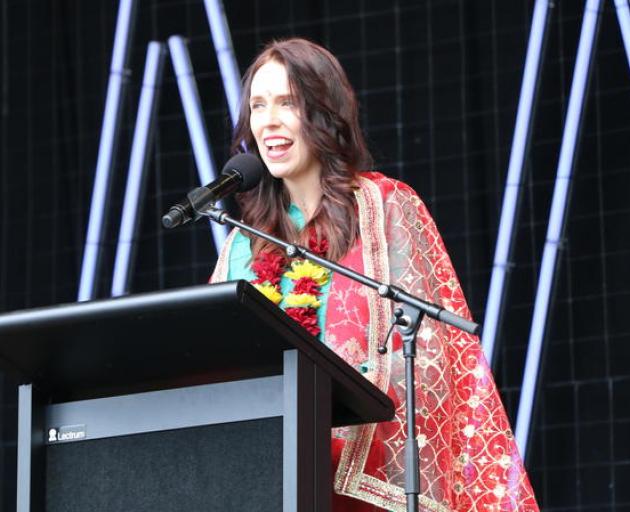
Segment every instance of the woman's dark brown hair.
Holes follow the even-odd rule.
[[[245,222],[287,240],[306,245],[309,234],[314,230],[318,239],[325,238],[328,242],[328,257],[336,261],[345,255],[356,239],[358,232],[358,222],[355,206],[354,191],[356,187],[358,170],[371,168],[372,161],[358,122],[358,106],[354,92],[338,60],[325,48],[304,39],[294,38],[272,42],[267,45],[250,66],[243,77],[243,92],[239,116],[232,144],[232,153],[243,152],[243,142],[248,150],[260,157],[256,143],[250,128],[250,112],[249,97],[253,77],[260,67],[269,61],[275,61],[285,66],[291,91],[299,109],[302,135],[309,148],[322,165],[321,182],[322,200],[300,236],[289,217],[287,211],[290,200],[281,180],[265,172],[260,185],[251,191],[241,194],[238,199]],[[255,258],[262,250],[277,251],[262,239],[253,238],[252,251]]]

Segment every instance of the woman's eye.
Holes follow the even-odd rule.
[[[259,109],[263,107],[264,106],[263,103],[259,102],[255,102],[257,103],[252,103],[250,107],[253,110]]]
[[[282,103],[282,106],[289,107],[293,107],[294,105],[294,104],[293,100],[289,99],[284,99]]]

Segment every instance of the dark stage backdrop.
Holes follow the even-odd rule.
[[[409,182],[427,203],[437,221],[476,319],[482,321],[534,2],[522,0],[294,1],[224,0],[241,72],[266,40],[298,34],[324,44],[338,55],[359,95],[363,125],[380,171]],[[630,511],[630,331],[625,323],[630,305],[630,209],[626,198],[630,190],[630,73],[612,0],[605,3],[577,165],[546,351],[541,396],[537,408],[529,469],[540,504],[548,511]],[[115,0],[1,0],[0,253],[0,310],[7,311],[76,300],[117,9]],[[584,3],[578,0],[557,1],[552,13],[517,239],[506,313],[495,371],[511,419],[515,418],[537,281]],[[132,285],[133,293],[205,283],[217,257],[209,231],[203,223],[168,232],[161,229],[160,218],[165,208],[198,182],[172,67],[167,62],[146,198],[142,210],[138,255]],[[228,157],[230,121],[202,0],[142,0],[139,7],[131,61],[132,75],[123,110],[122,136],[116,163],[99,297],[108,296],[130,146],[147,43],[180,33],[188,39],[215,159],[219,165]],[[15,474],[15,387],[6,381],[2,390],[2,479],[5,511],[13,509]]]

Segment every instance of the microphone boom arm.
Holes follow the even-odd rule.
[[[406,304],[421,311],[429,317],[457,328],[470,334],[479,335],[481,329],[480,325],[465,318],[450,312],[438,305],[421,299],[394,285],[381,283],[364,275],[315,254],[303,247],[295,244],[291,244],[230,217],[226,211],[213,207],[205,211],[194,209],[199,216],[206,216],[218,223],[231,225],[275,244],[283,248],[289,258],[300,257],[314,262],[328,269],[338,273],[376,290],[381,297],[390,299],[395,302]]]

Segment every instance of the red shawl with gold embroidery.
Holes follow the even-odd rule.
[[[425,317],[417,338],[416,378],[417,432],[420,454],[421,511],[508,511],[537,512],[538,508],[495,385],[477,338]],[[334,487],[336,492],[388,510],[405,512],[404,488],[404,362],[400,338],[395,335],[392,349],[382,356],[377,351],[378,343],[385,339],[392,311],[392,302],[380,298],[377,292],[334,273],[328,298],[325,343],[390,397],[396,405],[396,416],[392,422],[336,429],[333,433]],[[436,303],[461,316],[470,317],[462,291],[434,221],[415,192],[405,184],[376,173],[363,173],[356,195],[360,224],[360,239],[340,263],[380,281],[392,283],[425,300]],[[223,249],[211,282],[226,280],[232,233]]]

